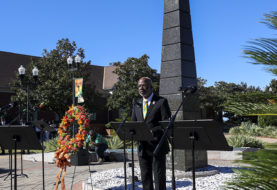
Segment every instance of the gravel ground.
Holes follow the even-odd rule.
[[[207,167],[203,168],[196,171],[196,175],[199,176],[200,173],[205,173],[210,176],[200,177],[196,177],[196,189],[207,190],[218,190],[223,189],[225,182],[233,178],[235,174],[233,173],[232,169],[239,167],[231,162],[227,161],[210,160],[209,164],[213,163],[214,164]],[[112,169],[91,174],[92,183],[93,187],[99,189],[120,190],[124,190],[124,172],[123,168],[115,168],[117,169]],[[186,176],[191,176],[191,172],[187,172],[175,170],[176,189],[181,190],[185,190],[192,189],[192,178]],[[138,176],[139,181],[135,183],[135,189],[138,190],[142,189],[142,185],[140,179],[140,171],[137,165],[135,168],[135,176]],[[167,180],[166,184],[168,190],[172,189],[171,174],[171,170],[167,170]],[[131,178],[131,168],[127,168],[127,178]],[[130,180],[128,180],[128,185],[127,189],[132,189],[132,184]],[[90,185],[90,179],[88,179],[87,186],[88,190]]]

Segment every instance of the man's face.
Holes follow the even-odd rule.
[[[151,95],[152,91],[152,87],[150,83],[146,81],[148,80],[145,79],[143,78],[139,80],[138,84],[138,88],[139,94],[145,98],[147,98]]]

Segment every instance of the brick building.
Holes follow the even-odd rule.
[[[10,88],[10,83],[15,77],[19,67],[22,64],[25,68],[32,60],[36,60],[41,58],[40,57],[13,53],[0,51],[0,107],[9,104],[11,101],[11,97],[14,93]],[[91,65],[88,71],[91,73],[88,82],[95,86],[97,91],[101,93],[103,97],[102,101],[105,106],[106,99],[113,86],[117,81],[117,75],[113,73],[115,66],[105,66],[107,67],[101,66]],[[98,128],[103,128],[104,124],[118,116],[117,113],[109,111],[106,107],[104,109],[99,111],[95,113],[95,121],[94,125]],[[49,120],[53,120],[51,113],[45,114],[41,114],[49,118]],[[16,112],[15,110],[12,112]]]

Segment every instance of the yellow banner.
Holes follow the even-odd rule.
[[[245,116],[277,116],[277,114],[269,113],[267,114],[248,114]]]
[[[78,99],[78,103],[83,103],[84,101],[82,94],[83,84],[83,78],[76,78],[75,81],[75,97],[79,98]]]

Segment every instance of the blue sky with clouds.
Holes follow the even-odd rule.
[[[41,56],[44,49],[50,50],[55,48],[57,41],[62,38],[67,38],[77,43],[78,47],[85,48],[86,60],[91,60],[92,64],[106,66],[111,62],[124,61],[129,57],[139,57],[144,54],[150,55],[149,65],[160,72],[161,56],[163,13],[164,2],[160,0],[83,0],[79,1],[71,0],[49,0],[45,1],[31,0],[10,0],[0,2],[1,11],[0,51],[4,51],[30,55]],[[208,85],[213,85],[215,81],[222,81],[238,83],[245,82],[250,85],[265,87],[275,76],[264,70],[263,66],[251,65],[248,59],[244,58],[242,52],[248,41],[262,37],[276,37],[276,31],[270,29],[261,23],[264,14],[273,11],[277,11],[277,0],[190,0],[191,13],[196,61],[197,75],[208,80]]]

